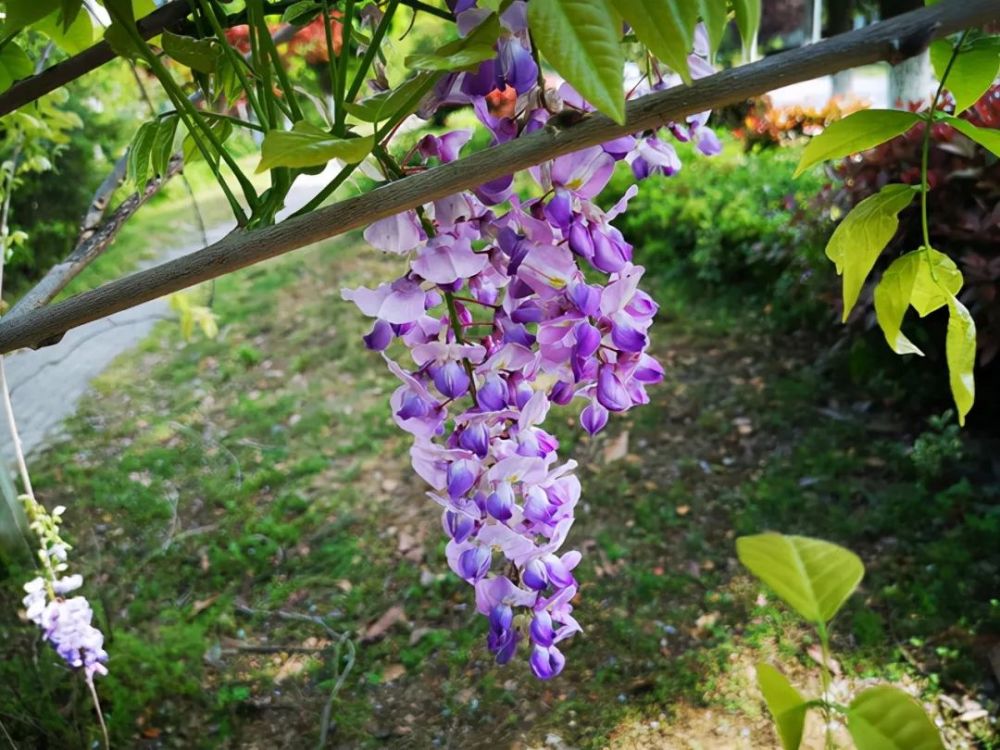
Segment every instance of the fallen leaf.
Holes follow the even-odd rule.
[[[361,638],[361,643],[370,643],[381,639],[394,624],[401,622],[406,622],[407,619],[404,608],[398,605],[394,605],[375,621],[366,628]]]
[[[219,598],[219,594],[217,594],[204,599],[194,601],[192,608],[192,616],[196,615],[208,608]]]
[[[285,661],[275,674],[274,679],[275,683],[280,683],[288,678],[296,676],[305,670],[310,660],[309,656],[301,654],[297,654],[292,656]]]
[[[628,454],[629,442],[629,430],[624,430],[606,445],[603,451],[603,459],[606,464],[622,459]]]
[[[397,663],[386,665],[382,673],[382,682],[388,683],[396,680],[405,675],[407,671],[404,665]]]

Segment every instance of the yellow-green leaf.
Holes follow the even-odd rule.
[[[624,54],[620,44],[621,19],[608,0],[534,0],[528,4],[528,20],[532,38],[540,51],[561,76],[599,110],[621,124],[625,119],[625,107],[623,85]]]
[[[258,173],[277,167],[308,167],[324,165],[332,159],[339,159],[348,163],[356,163],[365,158],[371,151],[374,145],[374,140],[372,136],[361,138],[338,138],[326,131],[305,121],[298,121],[291,131],[272,130],[267,133],[262,144],[262,158],[256,170]]]
[[[837,227],[827,244],[826,255],[835,263],[838,273],[843,275],[843,320],[846,321],[859,295],[863,285],[878,257],[895,234],[899,223],[898,214],[911,203],[917,192],[910,185],[888,184],[879,192],[865,199],[852,209]]]
[[[161,176],[166,174],[173,151],[173,144],[180,117],[175,113],[161,119],[153,139],[151,150],[151,163],[154,174]]]
[[[841,120],[833,122],[820,134],[814,137],[806,147],[795,173],[796,176],[815,164],[828,160],[837,159],[871,148],[907,131],[921,120],[919,116],[911,112],[896,110],[869,109],[856,112]]]
[[[173,33],[165,30],[162,35],[162,48],[169,57],[179,63],[198,72],[209,74],[213,73],[223,52],[222,48],[212,39],[198,39]]]
[[[855,589],[864,575],[864,567],[857,555],[842,547],[825,541],[806,537],[767,533],[758,535],[738,538],[736,543],[739,561],[807,621],[818,624],[829,621]]]
[[[713,57],[721,42],[728,20],[727,4],[725,0],[697,0],[699,15],[704,23],[711,53]]]
[[[184,163],[189,164],[205,157],[189,131],[182,142],[182,151]],[[233,124],[228,120],[215,119],[209,122],[208,125],[220,143],[224,143],[229,138],[233,131]],[[198,129],[198,140],[209,150],[214,148],[201,130]],[[217,162],[220,154],[209,151],[213,162]]]
[[[789,682],[785,676],[774,667],[766,663],[760,663],[756,665],[757,681],[768,708],[774,719],[784,750],[798,750],[802,737],[807,708],[807,702],[803,697]]]
[[[890,686],[877,686],[865,690],[856,696],[850,705],[847,716],[848,728],[857,750],[945,750],[938,731],[918,703],[905,692]]]
[[[364,122],[374,123],[383,122],[392,117],[402,117],[409,114],[419,106],[419,101],[414,101],[414,97],[421,88],[427,84],[429,73],[421,73],[408,79],[391,91],[386,91],[357,102],[345,104],[345,108],[351,115]],[[409,113],[402,111],[404,107],[409,109]]]
[[[21,47],[16,42],[8,42],[0,51],[0,92],[10,88],[14,82],[32,74],[34,67],[30,59]]]
[[[94,31],[92,21],[88,12],[77,13],[67,28],[63,25],[60,11],[47,16],[34,25],[34,29],[48,36],[55,45],[68,54],[73,55],[80,53],[94,44]]]
[[[895,353],[903,355],[912,353],[923,356],[923,352],[910,341],[901,331],[902,321],[909,306],[917,271],[921,262],[921,251],[916,251],[904,255],[896,259],[884,273],[874,292],[874,304],[877,320],[890,347]]]
[[[142,190],[149,176],[150,170],[150,159],[152,146],[159,124],[156,119],[142,124],[136,133],[130,145],[126,164],[128,178],[138,190]]]
[[[447,71],[466,70],[474,68],[480,63],[495,56],[494,45],[500,33],[500,26],[498,16],[492,12],[488,17],[472,30],[466,37],[447,44],[428,54],[415,54],[406,57],[404,62],[408,69],[433,71]]]
[[[737,25],[742,39],[744,51],[749,50],[756,35],[759,27],[761,16],[761,0],[732,0],[733,8]]]
[[[59,10],[60,6],[60,0],[6,0],[5,7],[4,32],[11,32],[35,23],[50,14]]]
[[[961,288],[963,280],[961,272],[950,257],[934,249],[925,249],[920,252],[920,261],[917,270],[909,303],[917,310],[919,315],[923,317],[947,305],[950,300]]]
[[[946,337],[946,353],[951,391],[956,405],[960,425],[964,425],[965,417],[972,408],[975,398],[975,384],[973,371],[976,351],[976,330],[974,321],[968,310],[953,296],[949,301],[949,319]]]
[[[967,137],[978,143],[990,151],[996,156],[1000,157],[1000,129],[978,127],[963,119],[951,116],[945,116],[940,119],[946,122]]]
[[[1000,71],[1000,44],[995,38],[987,37],[975,41],[964,47],[955,58],[945,83],[945,88],[951,92],[955,102],[955,113],[958,114],[972,105],[990,88]],[[953,45],[948,40],[938,40],[930,46],[930,57],[937,79],[942,80],[953,51]]]
[[[694,20],[696,20],[698,11],[694,0],[612,0],[614,6],[630,26],[640,41],[659,59],[679,74],[686,83],[691,82],[687,58],[692,49]]]

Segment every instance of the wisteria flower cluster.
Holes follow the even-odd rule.
[[[582,492],[573,462],[558,459],[558,440],[542,427],[551,405],[580,404],[579,422],[590,435],[603,429],[611,415],[648,402],[647,387],[663,379],[663,368],[647,351],[656,302],[638,286],[645,269],[632,263],[633,249],[611,222],[637,192],[635,185],[607,212],[593,201],[609,182],[617,162],[627,161],[638,181],[654,174],[673,175],[682,165],[672,145],[660,132],[634,134],[545,163],[531,170],[539,195],[524,201],[515,191],[512,175],[373,224],[364,235],[375,248],[407,258],[403,275],[376,288],[344,289],[343,296],[376,320],[364,343],[380,352],[401,384],[390,399],[395,423],[414,437],[410,453],[414,470],[432,487],[429,496],[441,506],[449,566],[475,588],[476,609],[489,620],[488,645],[500,665],[512,660],[522,640],[530,642],[529,664],[537,678],[548,679],[560,673],[566,663],[559,644],[582,629],[572,614],[577,585],[573,572],[582,557],[578,551],[562,551]],[[426,115],[442,104],[470,104],[497,144],[544,127],[553,113],[564,108],[586,112],[593,108],[565,83],[558,91],[544,91],[526,29],[524,2],[513,2],[504,13],[496,58],[442,80],[422,109]],[[408,158],[446,162],[456,159],[472,133],[457,131],[424,137]],[[704,154],[718,153],[719,146],[702,113],[667,127],[674,139],[694,141]],[[461,34],[472,28],[488,13],[462,0],[454,6]],[[690,58],[695,75],[710,73],[704,41]],[[632,88],[635,95],[673,83],[660,73]],[[406,362],[392,360],[384,352],[397,339],[409,350]]]
[[[44,637],[71,668],[81,668],[89,684],[94,676],[107,674],[106,662],[109,656],[103,647],[103,633],[92,625],[93,612],[87,599],[82,596],[67,598],[67,594],[80,588],[84,582],[81,575],[63,575],[68,568],[67,553],[70,547],[59,535],[58,527],[65,509],[61,506],[54,508],[50,515],[30,494],[20,497],[31,527],[39,539],[40,575],[25,584],[26,595],[23,599],[27,619],[41,628]]]

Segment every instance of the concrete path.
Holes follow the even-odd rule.
[[[135,346],[147,336],[155,324],[171,314],[167,299],[158,299],[69,331],[59,344],[35,351],[25,350],[6,357],[6,371],[21,439],[26,453],[31,453],[57,432],[64,419],[73,414],[81,397],[86,393],[93,379],[105,370],[117,356]],[[304,205],[334,174],[326,172],[315,176],[302,175],[295,183],[288,197],[286,214]],[[180,257],[201,248],[201,241],[183,247],[167,248],[146,267]],[[5,426],[0,432],[0,465],[9,464],[14,456]],[[209,243],[217,241],[230,231],[231,226],[218,226],[208,232]]]

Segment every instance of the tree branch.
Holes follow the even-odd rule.
[[[122,202],[110,217],[98,227],[90,229],[86,236],[63,261],[52,267],[41,280],[14,305],[9,314],[15,315],[40,307],[50,301],[108,247],[123,226],[149,198],[156,194],[167,181],[183,169],[183,157],[179,152],[171,158],[166,173],[160,177],[149,180],[141,193],[134,193]]]
[[[10,312],[20,314],[47,304],[90,264],[105,251],[125,223],[142,205],[163,188],[172,177],[183,171],[182,155],[178,153],[173,156],[166,174],[148,182],[141,196],[134,194],[124,200],[109,219],[102,224],[109,200],[125,176],[128,156],[127,150],[116,162],[111,171],[94,193],[82,223],[76,246],[63,261],[50,268],[43,278],[14,305]],[[272,39],[277,44],[288,41],[297,30],[293,25],[284,25],[273,34]],[[200,89],[189,96],[192,103],[200,103],[204,94]]]
[[[910,42],[914,39],[936,39],[967,27],[981,25],[1000,18],[1000,0],[967,0],[937,4],[805,47],[698,80],[692,84],[654,93],[628,103],[626,124],[620,125],[597,113],[564,130],[549,128],[384,186],[370,192],[272,226],[250,231],[238,231],[200,251],[115,281],[62,302],[0,321],[0,354],[26,346],[36,347],[57,342],[67,330],[156,298],[291,251],[366,226],[371,223],[542,162],[628,134],[652,128],[781,87],[853,67],[891,59],[902,49],[917,51]]]
[[[114,59],[117,55],[106,42],[102,40],[80,53],[27,78],[18,81],[0,95],[0,117],[5,115],[81,77]],[[187,0],[172,0],[137,22],[137,27],[141,36],[147,40],[167,30],[183,31],[187,28],[186,17],[191,11]],[[419,11],[449,19],[453,17],[448,11],[439,9],[418,0],[402,0],[402,4]],[[281,14],[284,9],[294,4],[294,0],[284,0],[265,5],[265,13],[269,15]],[[230,27],[247,23],[245,10],[226,17],[225,27]]]
[[[0,117],[5,115],[77,79],[112,60],[117,56],[103,39],[89,48],[38,73],[15,83],[0,95]],[[173,0],[136,22],[141,37],[148,40],[167,29],[174,28],[183,21],[190,12],[187,0]]]

